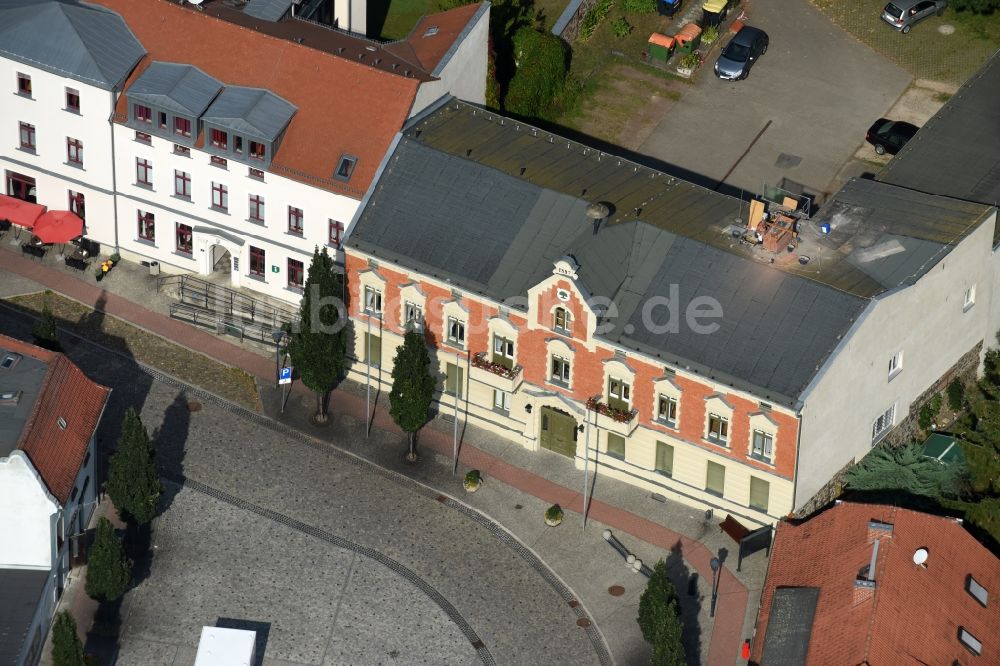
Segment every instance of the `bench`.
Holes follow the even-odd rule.
[[[734,540],[735,542],[740,543],[741,540],[750,533],[750,530],[730,515],[728,513],[726,517],[719,525],[720,530],[724,532]]]

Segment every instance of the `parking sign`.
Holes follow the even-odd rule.
[[[292,367],[285,367],[280,369],[279,374],[279,384],[290,384],[292,379]]]

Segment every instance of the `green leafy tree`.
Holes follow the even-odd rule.
[[[436,384],[430,369],[431,364],[424,337],[419,331],[412,328],[405,333],[403,344],[397,348],[392,373],[392,388],[390,394],[390,414],[399,427],[408,434],[409,440],[408,460],[412,461],[416,460],[415,433],[426,423]]]
[[[126,520],[141,525],[148,524],[156,514],[162,490],[162,486],[156,470],[154,458],[155,453],[146,430],[135,408],[129,408],[124,415],[121,432],[115,453],[110,460],[107,491],[119,513]]]
[[[126,560],[122,543],[115,533],[112,523],[102,516],[97,523],[95,539],[88,556],[86,591],[91,598],[103,602],[118,600],[125,592],[131,579],[130,567]]]
[[[687,662],[682,642],[682,628],[679,603],[676,591],[667,574],[665,561],[661,559],[655,565],[646,587],[640,598],[638,620],[644,639],[651,645],[652,651],[651,663],[655,666],[685,666]]]
[[[309,268],[300,309],[300,329],[292,334],[288,349],[293,363],[304,385],[316,393],[316,413],[314,418],[317,423],[325,423],[328,417],[326,411],[326,397],[343,373],[345,364],[345,334],[338,307],[342,293],[342,282],[334,267],[334,262],[324,246],[323,250],[316,249]]]
[[[84,666],[85,662],[82,644],[77,634],[76,622],[68,611],[61,611],[56,615],[53,627],[52,646],[52,658],[54,666]]]
[[[925,402],[921,407],[918,414],[918,424],[920,428],[926,431],[930,429],[935,422],[939,414],[942,402],[940,394],[935,394],[932,398]]]
[[[956,377],[949,384],[946,390],[949,408],[953,410],[960,410],[964,404],[965,391],[964,387],[960,379]]]
[[[514,38],[514,56],[516,71],[510,82],[505,99],[505,107],[509,112],[528,117],[537,117],[561,90],[566,78],[567,66],[567,55],[566,46],[562,39],[547,32],[542,32],[531,27],[527,27],[519,29]]]
[[[58,339],[58,333],[56,320],[49,307],[47,299],[43,303],[42,311],[39,319],[34,325],[32,329],[32,333],[38,346],[54,351],[61,351],[61,347]]]
[[[962,495],[965,472],[963,466],[958,464],[944,465],[923,455],[920,445],[912,444],[897,448],[877,446],[844,476],[848,490],[865,491],[902,491],[931,498]]]

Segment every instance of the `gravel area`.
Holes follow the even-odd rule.
[[[257,387],[253,377],[242,370],[227,366],[118,319],[104,314],[53,292],[36,292],[6,299],[7,303],[20,310],[35,315],[40,314],[45,301],[56,318],[60,327],[107,347],[123,353],[142,363],[152,366],[185,382],[202,388],[255,411],[261,411]]]

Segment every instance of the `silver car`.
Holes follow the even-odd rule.
[[[916,23],[934,14],[942,15],[947,5],[947,0],[893,0],[884,7],[881,15],[881,19],[897,30],[905,34],[909,32]]]

